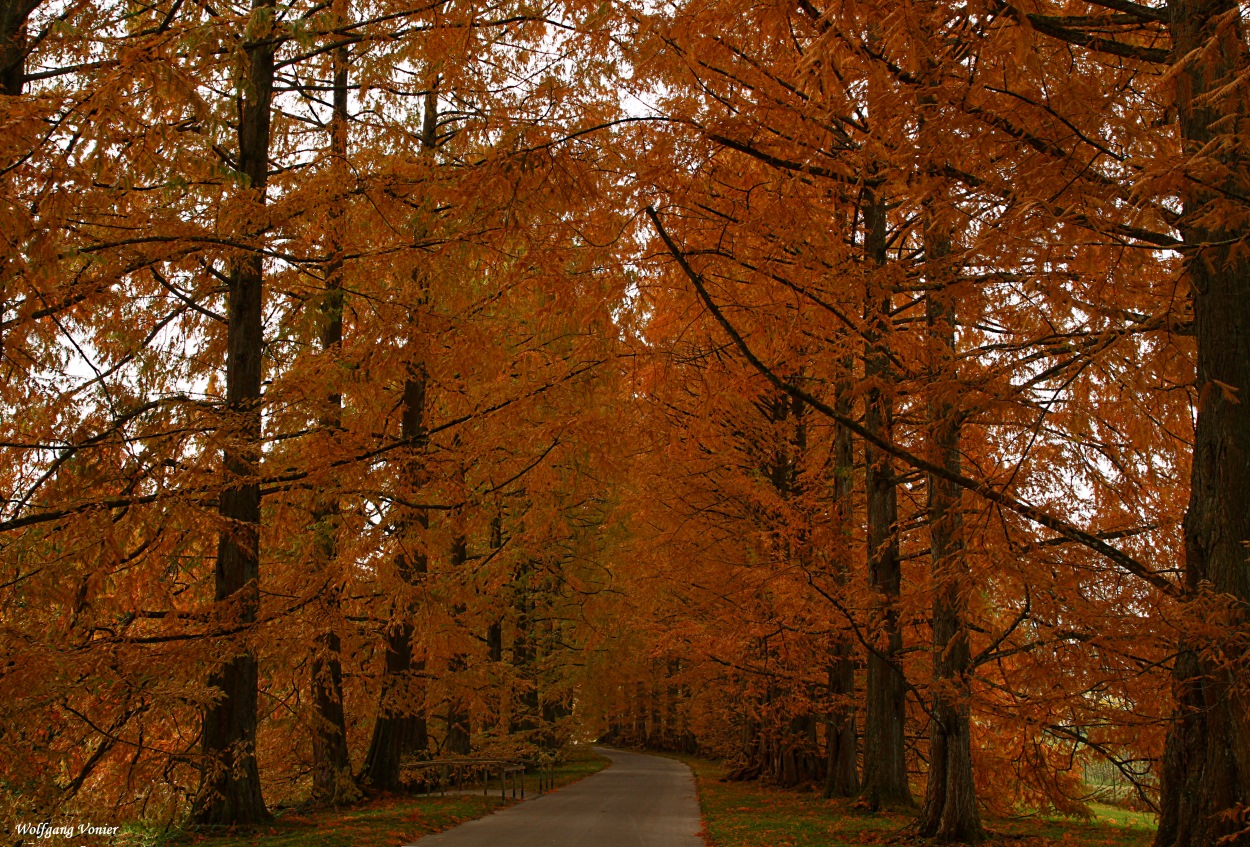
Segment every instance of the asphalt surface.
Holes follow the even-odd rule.
[[[682,763],[662,757],[595,748],[613,762],[608,768],[569,786],[415,842],[415,847],[702,847],[701,820],[694,781],[689,769]]]

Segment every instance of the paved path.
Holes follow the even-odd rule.
[[[693,778],[687,766],[668,758],[597,748],[597,752],[609,758],[613,763],[606,769],[558,791],[510,807],[489,816],[419,840],[415,847],[703,847],[702,839],[696,834],[702,827]]]

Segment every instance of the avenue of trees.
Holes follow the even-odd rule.
[[[0,0],[0,813],[7,821],[70,817],[208,826],[261,824],[278,804],[337,805],[414,787],[412,761],[471,755],[533,756],[582,738],[723,757],[733,778],[815,786],[869,809],[911,807],[923,837],[972,843],[985,837],[984,816],[1024,808],[1083,814],[1093,772],[1115,774],[1136,805],[1158,813],[1157,847],[1250,844],[1250,39],[1241,5],[1223,0],[837,0],[629,2],[405,0]]]

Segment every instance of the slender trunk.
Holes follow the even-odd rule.
[[[263,337],[262,315],[263,261],[258,251],[234,261],[229,275],[227,320],[226,405],[229,417],[224,455],[224,485],[218,506],[222,524],[216,559],[214,600],[233,624],[254,623],[259,607],[259,563],[261,404]],[[255,755],[258,687],[257,661],[250,649],[244,647],[209,674],[208,686],[222,695],[205,708],[202,728],[203,774],[192,820],[203,825],[249,824],[267,820]],[[259,208],[265,201],[276,44],[274,28],[275,0],[254,0],[248,31],[251,39],[243,45],[249,63],[239,102],[238,144],[239,173],[254,205]],[[248,227],[259,228],[260,221],[253,221]]]
[[[876,647],[868,656],[864,783],[862,793],[870,808],[877,809],[883,804],[912,804],[907,776],[904,732],[906,683],[901,670],[902,637],[898,607],[901,589],[901,567],[897,534],[897,490],[892,461],[887,453],[865,444],[866,470],[868,565],[870,584],[876,593],[874,639]],[[890,296],[875,291],[877,274],[870,273],[867,314],[870,340],[865,354],[865,378],[871,386],[866,396],[865,428],[887,441],[892,437],[893,403],[888,391],[882,388],[893,378],[888,353]],[[884,265],[886,253],[886,209],[883,199],[870,195],[865,206],[865,245],[870,261],[878,267]]]
[[[529,586],[530,566],[523,562],[515,579],[516,591],[514,603],[516,614],[516,629],[513,643],[512,660],[520,690],[512,716],[510,731],[521,734],[528,741],[534,741],[534,733],[538,730],[539,710],[539,695],[534,667],[535,653],[531,629],[533,609]],[[640,743],[636,734],[630,743],[636,745]],[[640,712],[633,711],[635,718]]]
[[[331,573],[320,599],[322,613],[332,623],[316,637],[310,664],[310,684],[312,709],[312,758],[313,780],[311,799],[314,804],[334,804],[353,801],[360,796],[352,776],[347,742],[342,693],[341,643],[333,622],[340,620],[340,574]],[[326,292],[322,307],[321,347],[325,355],[335,357],[341,349],[343,334],[343,293],[342,288],[343,250],[338,238],[344,214],[341,202],[331,212],[331,253],[326,270]],[[344,45],[334,51],[333,109],[330,131],[331,168],[341,183],[347,179],[348,51]],[[318,532],[318,566],[334,570],[337,565],[337,536],[340,509],[336,496],[321,497],[312,517]],[[334,432],[342,427],[342,397],[334,390],[326,397],[326,406],[320,422],[325,431]],[[337,22],[346,20],[342,10],[345,0],[337,0],[334,11]]]
[[[1197,347],[1197,408],[1190,497],[1184,521],[1185,558],[1183,587],[1191,632],[1183,637],[1174,667],[1175,715],[1163,758],[1157,847],[1203,847],[1247,841],[1243,812],[1250,804],[1250,704],[1245,653],[1230,652],[1223,627],[1217,633],[1202,621],[1216,603],[1233,619],[1224,626],[1245,626],[1250,617],[1250,576],[1246,546],[1250,539],[1250,261],[1245,257],[1243,228],[1218,226],[1226,196],[1239,196],[1247,171],[1240,144],[1220,144],[1218,138],[1241,130],[1249,111],[1244,90],[1230,83],[1245,73],[1248,64],[1237,4],[1231,0],[1173,0],[1169,5],[1173,60],[1185,67],[1174,75],[1179,126],[1185,154],[1207,159],[1195,169],[1204,175],[1182,183],[1183,218],[1180,228],[1185,245],[1186,273],[1192,293]],[[1226,185],[1210,185],[1211,159],[1228,175]]]
[[[919,824],[920,834],[948,841],[975,842],[985,837],[977,808],[971,756],[970,687],[970,652],[968,636],[966,598],[969,572],[964,552],[961,488],[948,481],[931,475],[927,479],[933,589],[933,679],[931,699],[930,745],[928,782]],[[931,290],[927,298],[927,319],[931,341],[938,350],[931,383],[939,386],[950,379],[954,365],[956,312],[955,299],[945,290]],[[961,472],[959,411],[940,388],[938,396],[928,403],[934,461],[955,473]],[[936,279],[947,279],[940,267],[949,252],[949,238],[942,232],[930,227],[926,234],[927,263],[940,272],[933,275]]]
[[[649,749],[660,749],[662,742],[662,730],[660,692],[660,687],[656,680],[656,676],[653,666],[652,679],[649,694],[649,730],[646,745]]]
[[[646,738],[645,710],[646,698],[645,682],[639,681],[635,685],[635,696],[633,704],[634,718],[634,747],[644,747]]]
[[[393,791],[401,790],[400,774],[401,764],[406,756],[424,754],[428,746],[428,730],[425,714],[424,661],[414,658],[412,604],[406,597],[396,603],[385,638],[386,659],[378,711],[362,776],[374,789]],[[413,447],[403,471],[407,488],[416,492],[424,483],[427,431],[425,421],[427,378],[423,363],[411,363],[403,394],[401,436]],[[398,522],[397,531],[402,549],[397,558],[397,570],[402,583],[416,585],[428,570],[428,559],[425,548],[429,519],[426,509],[418,509]],[[409,537],[414,534],[421,535],[414,545]]]
[[[853,642],[850,632],[842,631],[833,638],[828,671],[830,708],[826,729],[826,776],[824,797],[853,797],[859,792],[857,761],[858,746],[855,701],[855,672]],[[833,448],[833,497],[839,549],[831,552],[835,579],[840,587],[844,587],[850,579],[849,556],[852,544],[854,447],[852,433],[840,425],[836,430]],[[853,362],[848,359],[843,362],[843,376],[836,389],[835,409],[847,418],[851,415],[850,376]]]
[[[680,690],[678,686],[669,681],[666,687],[666,701],[665,724],[663,738],[663,749],[669,751],[680,751],[679,712],[680,708],[679,703]],[[671,661],[669,667],[670,680],[673,672]]]
[[[462,652],[451,657],[448,667],[452,691],[448,701],[446,718],[447,734],[444,745],[444,749],[457,755],[468,756],[472,749],[470,715],[462,699],[459,695],[455,677],[467,668],[467,660]],[[453,512],[452,519],[456,526],[450,553],[450,566],[453,574],[458,574],[467,561],[467,541],[463,527],[463,504]],[[466,611],[464,604],[457,604],[453,610],[453,617],[461,617]],[[460,483],[464,485],[464,468],[461,464],[458,475]],[[457,438],[456,447],[460,446]]]
[[[376,789],[394,791],[401,790],[400,775],[401,763],[406,756],[426,756],[429,744],[424,677],[426,666],[424,659],[414,657],[413,640],[415,629],[411,622],[413,611],[411,601],[404,600],[392,611],[392,621],[386,633],[386,661],[377,716],[362,776]],[[424,359],[409,362],[402,400],[401,437],[412,446],[402,471],[404,484],[410,494],[418,491],[426,482],[426,451],[428,443],[426,416],[428,376]],[[400,578],[406,585],[416,585],[428,571],[427,539],[429,527],[429,514],[427,509],[415,509],[398,521],[397,531],[402,546],[396,565]],[[433,153],[437,121],[437,91],[433,89],[424,97],[423,148],[427,155]],[[425,307],[429,295],[423,290],[415,305],[414,316]],[[424,349],[415,327],[409,345]],[[421,536],[410,552],[406,547],[412,534]]]
[[[978,842],[985,838],[977,807],[971,755],[970,686],[971,660],[967,621],[967,600],[970,576],[965,550],[960,487],[931,473],[927,478],[932,590],[932,673],[929,772],[918,828],[922,835],[947,841]],[[961,473],[961,411],[955,403],[957,300],[950,287],[955,278],[952,251],[952,230],[943,186],[938,185],[937,195],[926,200],[923,216],[923,236],[926,280],[931,286],[926,299],[926,319],[931,352],[928,407],[930,459],[955,474]],[[931,92],[922,89],[917,101],[920,108],[919,144],[922,151],[942,151],[948,141],[939,121],[928,119],[936,101]],[[935,86],[941,73],[932,59],[925,62],[925,74]],[[930,29],[943,12],[935,10],[935,17],[928,22]]]

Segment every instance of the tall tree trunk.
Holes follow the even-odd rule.
[[[888,454],[865,443],[869,581],[876,594],[873,635],[876,646],[868,655],[864,784],[861,793],[871,809],[886,804],[912,804],[907,776],[904,728],[906,685],[901,668],[902,637],[898,608],[901,589],[901,567],[897,534],[897,490],[892,461]],[[882,439],[892,439],[892,400],[885,386],[893,377],[888,354],[890,296],[879,290],[878,276],[870,270],[867,315],[869,340],[865,356],[865,378],[872,386],[866,394],[865,428]],[[883,200],[870,192],[865,202],[865,246],[870,262],[879,268],[886,260],[886,208]]]
[[[503,619],[499,617],[488,625],[485,639],[487,647],[488,659],[498,670],[503,661]],[[487,716],[483,728],[488,733],[502,732],[502,717],[508,710],[506,687],[497,683],[502,676],[497,678],[496,691],[497,698],[492,710]],[[503,525],[502,506],[499,506],[492,518],[490,528],[490,548],[493,556],[503,548]]]
[[[393,619],[386,635],[386,662],[377,717],[362,776],[377,790],[400,791],[400,767],[404,757],[410,755],[425,756],[429,745],[424,682],[425,660],[413,657],[412,605],[404,600],[393,612]],[[412,446],[402,472],[408,492],[415,493],[425,484],[428,437],[426,418],[428,375],[424,359],[409,362],[402,400],[401,437]],[[427,539],[429,527],[429,514],[427,509],[416,509],[400,521],[397,528],[402,547],[396,565],[401,580],[410,585],[418,583],[428,571]],[[424,99],[422,146],[426,156],[434,153],[437,122],[437,86],[433,86]],[[405,548],[405,538],[415,530],[421,538],[411,551]],[[414,315],[427,305],[428,293],[423,290],[418,303],[414,305]],[[420,349],[426,348],[418,337],[409,339]]]
[[[512,662],[518,683],[521,688],[514,707],[509,732],[522,734],[525,741],[536,741],[534,735],[539,727],[539,698],[538,683],[534,666],[536,657],[532,627],[533,602],[530,594],[531,588],[529,583],[531,566],[524,561],[519,568],[514,584],[516,588],[514,603],[516,618],[516,626],[512,649]],[[631,713],[637,722],[641,714],[637,702],[631,701],[630,706]],[[635,746],[641,743],[640,736],[636,731],[629,743]]]
[[[224,619],[239,625],[255,622],[259,604],[259,562],[261,406],[263,335],[262,317],[263,259],[257,251],[234,261],[229,274],[227,328],[226,402],[229,418],[224,456],[224,483],[218,510],[223,524],[216,557],[214,598]],[[243,648],[210,673],[208,685],[222,695],[205,709],[202,728],[203,774],[192,819],[202,825],[252,824],[270,818],[263,801],[255,752],[259,668],[252,650]],[[240,97],[238,130],[239,174],[247,182],[243,188],[257,208],[264,204],[268,172],[271,107],[277,40],[275,28],[275,0],[254,0],[244,48],[249,64]]]
[[[341,575],[337,571],[337,535],[340,509],[336,494],[321,498],[313,517],[318,533],[318,565],[331,571],[321,598],[321,612],[332,623],[316,637],[310,664],[310,700],[313,708],[312,745],[313,782],[311,799],[314,804],[334,804],[353,801],[360,796],[351,774],[342,693],[341,644],[335,624],[340,618]],[[321,308],[321,343],[323,354],[335,358],[341,349],[343,334],[342,246],[338,239],[344,212],[341,202],[332,212],[331,235],[331,253],[326,270],[326,293]],[[331,168],[341,186],[347,180],[348,51],[345,45],[334,50],[333,110],[330,128]],[[322,429],[332,433],[342,428],[342,396],[333,390],[326,398],[326,406],[320,422]],[[336,0],[334,11],[336,23],[345,23],[345,0]]]
[[[470,714],[458,692],[455,677],[466,669],[467,661],[464,653],[458,653],[450,658],[448,669],[452,685],[452,692],[448,699],[446,719],[447,735],[443,745],[445,750],[460,756],[468,756],[472,750]],[[463,526],[463,504],[454,510],[452,517],[455,527],[450,554],[450,564],[453,575],[458,575],[467,561],[467,542]],[[464,604],[457,604],[453,610],[453,616],[458,618],[466,612]],[[461,464],[458,473],[460,484],[464,485],[464,468]],[[460,446],[457,438],[456,447]]]
[[[845,630],[834,636],[828,671],[831,706],[826,728],[826,776],[824,797],[851,797],[859,792],[857,763],[858,743],[854,700],[855,690],[855,672],[853,642],[849,632]],[[850,579],[849,556],[852,540],[854,447],[852,433],[844,427],[837,426],[833,448],[833,499],[839,549],[831,552],[835,579],[839,587],[845,586]],[[850,417],[852,410],[850,391],[850,377],[853,360],[843,360],[843,376],[836,389],[835,407],[839,414]]]
[[[11,96],[22,95],[25,85],[25,62],[28,48],[27,35],[27,20],[41,0],[0,0],[0,94]],[[0,324],[7,308],[8,284],[13,260],[7,257],[0,257]],[[5,356],[5,338],[0,325],[0,359]],[[11,243],[17,243],[21,236],[10,232]],[[0,166],[7,166],[9,162],[1,162]]]
[[[1157,847],[1205,847],[1250,841],[1237,812],[1250,806],[1250,698],[1247,691],[1246,655],[1229,655],[1226,644],[1213,643],[1221,635],[1200,624],[1213,603],[1223,606],[1241,627],[1250,622],[1250,568],[1247,564],[1247,544],[1250,540],[1250,262],[1244,254],[1244,230],[1240,225],[1218,226],[1226,196],[1239,197],[1248,173],[1241,144],[1218,144],[1217,137],[1240,131],[1249,111],[1244,89],[1230,84],[1246,72],[1248,60],[1237,4],[1229,0],[1173,0],[1169,5],[1173,60],[1184,68],[1174,75],[1179,126],[1185,154],[1207,159],[1182,186],[1183,212],[1181,230],[1194,311],[1197,348],[1197,408],[1190,497],[1185,518],[1184,610],[1193,626],[1181,644],[1174,668],[1175,716],[1164,753]],[[1224,185],[1210,183],[1211,158],[1228,174]]]
[[[412,605],[407,597],[396,603],[385,639],[386,656],[378,712],[362,776],[374,789],[392,791],[401,790],[400,769],[404,756],[424,754],[428,747],[428,730],[425,712],[424,681],[420,678],[425,669],[425,661],[414,658]],[[401,434],[404,440],[413,445],[403,472],[408,488],[416,492],[424,482],[427,430],[425,420],[427,378],[423,363],[411,363],[403,394]],[[408,585],[416,585],[428,570],[428,558],[425,548],[429,519],[427,509],[417,509],[400,521],[397,531],[402,549],[397,559],[397,569],[401,580]],[[420,534],[420,539],[407,550],[413,530]]]
[[[970,661],[966,601],[969,573],[964,548],[960,487],[944,479],[931,475],[927,479],[933,589],[932,625],[933,641],[933,679],[931,699],[929,774],[919,826],[920,834],[948,841],[975,842],[985,838],[977,808],[971,758],[970,685]],[[932,461],[955,473],[961,473],[960,438],[960,411],[950,400],[951,390],[941,387],[952,382],[955,354],[956,303],[948,288],[933,288],[927,295],[927,319],[930,341],[936,349],[930,384],[937,386],[937,395],[929,400]],[[925,231],[926,265],[931,269],[930,282],[951,283],[947,266],[951,240],[942,226],[930,220]]]

